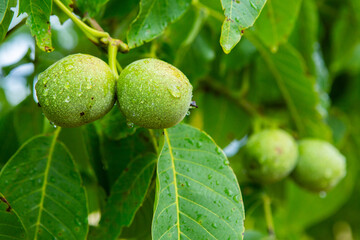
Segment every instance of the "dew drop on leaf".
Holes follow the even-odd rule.
[[[319,194],[320,199],[321,198],[325,198],[327,195],[328,194],[324,191],[321,191]]]
[[[233,194],[232,191],[230,189],[226,188],[225,187],[225,191],[224,189],[225,194],[229,196],[230,198]]]
[[[233,198],[234,201],[238,203],[239,203],[241,199],[240,195],[235,195]]]
[[[133,128],[134,127],[134,123],[130,122],[127,122],[127,127],[129,128]]]

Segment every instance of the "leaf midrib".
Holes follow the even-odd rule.
[[[35,224],[34,240],[37,240],[38,238],[38,233],[39,227],[41,223],[42,212],[44,211],[44,201],[46,193],[46,189],[47,185],[49,172],[53,154],[56,143],[57,138],[61,129],[62,128],[59,128],[55,131],[54,136],[49,149],[49,154],[47,159],[47,163],[44,174],[44,179],[42,187],[41,186],[41,191],[42,193],[39,205],[39,212],[37,220]]]
[[[172,170],[174,179],[174,183],[175,195],[176,195],[175,200],[177,216],[177,224],[176,222],[178,233],[178,239],[180,239],[180,224],[179,220],[180,214],[179,206],[178,193],[176,176],[175,163],[175,159],[173,155],[172,148],[167,130],[165,128],[164,130],[165,138],[168,145],[170,157],[171,158]]]

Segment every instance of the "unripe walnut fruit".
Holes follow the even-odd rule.
[[[182,121],[189,109],[192,96],[192,86],[186,76],[177,68],[163,61],[149,58],[136,61],[127,66],[121,73],[117,83],[117,96],[120,109],[128,121],[142,127],[153,129],[159,129],[171,127]]]
[[[294,168],[296,164],[298,153],[297,144],[291,135],[284,131],[279,129],[272,129],[270,130],[264,130],[251,136],[245,146],[244,165],[247,174],[253,181],[264,184],[265,183],[270,183],[278,181],[287,176]]]
[[[85,54],[74,54],[66,57],[56,62],[38,76],[38,81],[35,87],[39,103],[46,117],[57,126],[66,127],[77,127],[96,120],[103,116],[113,107],[115,100],[115,90],[116,80],[112,72],[107,64],[99,58]]]
[[[296,183],[302,187],[315,192],[326,191],[335,186],[346,174],[346,161],[344,156],[332,145],[326,141],[315,139],[304,139],[299,142],[299,153],[298,162],[292,176]]]

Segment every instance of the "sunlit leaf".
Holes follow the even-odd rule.
[[[152,239],[243,239],[244,223],[244,212],[241,194],[235,175],[229,166],[229,162],[222,151],[207,134],[187,125],[180,124],[172,128],[165,130],[165,143],[158,162],[157,175],[157,183],[155,209],[152,228]]]
[[[14,7],[15,7],[17,2],[16,0],[1,0],[0,3],[0,42],[3,40],[7,32],[14,14],[14,12],[9,8]]]
[[[79,174],[75,168],[72,158],[62,144],[56,141],[56,134],[53,136],[39,136],[27,141],[9,161],[4,167],[0,173],[0,188],[10,205],[18,214],[27,232],[29,239],[71,239],[78,240],[85,239],[87,232],[87,208],[85,192],[82,186]]]
[[[52,0],[23,0],[20,2],[19,13],[27,13],[28,17],[26,23],[30,28],[31,34],[35,37],[37,45],[40,49],[44,51],[49,52],[53,51],[52,43],[51,39],[50,20],[50,16],[52,9]]]
[[[252,26],[258,17],[261,11],[265,4],[266,0],[221,0],[222,5],[224,10],[225,18],[222,27],[221,32],[220,43],[225,53],[229,53],[233,48],[241,39],[242,31]]]

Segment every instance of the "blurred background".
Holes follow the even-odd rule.
[[[343,240],[360,239],[360,95],[360,0],[313,0],[291,1],[269,0],[254,27],[245,31],[240,43],[228,55],[223,52],[219,43],[221,25],[224,18],[219,0],[195,1],[180,20],[168,27],[162,36],[131,51],[127,54],[119,54],[118,59],[123,67],[135,60],[147,57],[157,57],[174,65],[186,74],[194,87],[194,99],[199,107],[186,117],[186,122],[205,131],[224,149],[239,180],[244,199],[246,216],[246,239],[265,239],[267,234],[263,206],[263,197],[265,193],[271,198],[275,229],[278,239],[326,239]],[[34,88],[39,73],[64,56],[75,53],[87,53],[107,60],[106,51],[96,46],[65,16],[55,9],[50,19],[54,52],[44,53],[35,46],[35,42],[24,22],[24,14],[17,17],[10,26],[11,30],[0,45],[0,168],[27,139],[42,132],[47,122],[36,103]],[[335,145],[347,157],[347,175],[336,188],[327,193],[314,194],[300,188],[288,179],[272,185],[259,186],[250,182],[245,176],[241,166],[242,147],[255,129],[279,127],[288,131],[297,139],[312,137],[324,139]],[[129,26],[138,13],[138,1],[122,1],[110,0],[98,14],[96,19],[102,27],[114,37],[125,40]],[[66,130],[69,137],[77,134],[82,128]],[[95,211],[100,203],[93,201],[91,208]],[[81,156],[77,149],[73,148],[71,154]],[[81,10],[75,9],[82,18]]]

